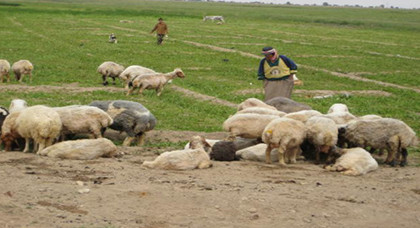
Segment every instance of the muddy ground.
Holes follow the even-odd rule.
[[[0,152],[0,227],[140,227],[149,228],[194,227],[206,228],[223,227],[378,227],[420,227],[420,187],[419,158],[414,156],[409,157],[410,166],[403,168],[394,168],[383,165],[376,171],[363,176],[351,177],[323,170],[321,165],[317,165],[301,160],[296,164],[282,168],[277,165],[267,165],[263,163],[246,161],[224,162],[214,162],[212,168],[201,170],[182,171],[150,170],[143,168],[140,164],[145,160],[154,159],[159,153],[173,148],[117,147],[126,155],[116,158],[104,158],[88,161],[64,160],[56,159],[18,152]],[[200,134],[209,138],[222,138],[227,133],[209,133],[162,131],[153,131],[148,136],[148,140],[177,142],[188,140],[191,135]]]

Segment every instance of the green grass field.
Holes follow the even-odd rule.
[[[64,86],[70,83],[76,83],[82,87],[102,87],[100,75],[95,71],[103,61],[114,61],[125,66],[142,65],[163,73],[181,67],[187,78],[174,80],[174,84],[183,88],[236,103],[250,97],[263,98],[261,93],[240,95],[237,91],[262,88],[256,77],[259,59],[239,54],[243,52],[258,55],[263,46],[272,46],[295,61],[299,66],[298,76],[306,84],[294,88],[305,90],[377,90],[392,93],[389,97],[368,95],[358,96],[335,96],[324,99],[316,99],[300,94],[293,94],[293,100],[305,103],[322,112],[326,112],[333,103],[346,103],[354,115],[374,114],[401,119],[411,126],[416,132],[420,134],[420,94],[411,89],[420,89],[420,46],[418,40],[420,36],[420,10],[282,6],[220,3],[121,0],[35,1],[26,0],[10,1],[0,0],[0,59],[6,59],[11,63],[21,59],[28,59],[34,64],[33,83],[24,83],[31,86],[49,85]],[[144,96],[133,95],[127,98],[123,93],[102,91],[81,93],[72,93],[49,91],[36,92],[16,91],[3,91],[0,105],[8,107],[12,98],[24,98],[30,105],[43,104],[54,106],[74,104],[86,104],[99,99],[126,99],[142,103],[159,119],[156,129],[204,131],[221,131],[221,125],[226,118],[236,111],[232,108],[201,101],[172,90],[169,84],[164,90],[161,97],[157,97],[154,91],[147,91]],[[163,17],[169,26],[169,38],[162,47],[156,45],[154,36],[149,33],[159,17]],[[331,72],[356,75],[360,77],[407,87],[396,88],[334,76]],[[202,21],[203,15],[223,15],[227,22],[222,25]],[[194,42],[228,49],[230,52],[195,46],[188,42]],[[110,32],[117,34],[118,44],[107,43]],[[13,79],[11,85],[19,84]]]

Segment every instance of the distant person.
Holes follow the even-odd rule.
[[[114,33],[111,33],[109,37],[109,42],[112,43],[117,43],[117,38]]]
[[[166,23],[164,22],[162,18],[159,18],[157,23],[150,33],[153,33],[155,30],[157,34],[157,44],[160,45],[161,45],[165,36],[167,37],[168,33],[168,27]]]
[[[265,101],[269,100],[275,97],[282,97],[291,98],[291,94],[294,86],[294,81],[293,77],[297,72],[297,66],[292,60],[287,57],[283,55],[278,55],[277,51],[272,47],[265,47],[262,49],[262,53],[266,57],[260,61],[258,73],[258,80],[263,80],[263,84],[265,95]]]

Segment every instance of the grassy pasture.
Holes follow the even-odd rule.
[[[33,83],[26,85],[35,86],[45,85],[64,86],[72,83],[82,87],[102,87],[100,77],[95,70],[103,61],[115,61],[125,66],[142,65],[164,73],[180,66],[187,76],[184,80],[177,79],[172,83],[183,88],[236,103],[250,97],[263,98],[262,94],[256,93],[242,95],[237,91],[261,88],[261,83],[255,80],[259,59],[241,55],[238,51],[258,55],[263,46],[271,45],[300,65],[298,75],[306,84],[296,89],[311,90],[377,90],[392,93],[390,97],[372,96],[336,96],[324,99],[315,99],[299,94],[294,94],[293,99],[310,105],[321,112],[326,112],[333,103],[346,103],[355,115],[375,114],[401,119],[407,123],[419,134],[420,130],[420,95],[416,91],[391,87],[334,76],[330,72],[356,75],[360,77],[420,89],[420,46],[418,42],[420,35],[420,10],[335,8],[329,7],[310,7],[215,3],[123,0],[53,1],[0,1],[0,59],[6,59],[11,63],[21,59],[29,59],[34,65]],[[75,104],[86,104],[99,99],[126,99],[142,103],[158,117],[157,129],[205,131],[220,131],[222,123],[235,109],[198,100],[170,89],[170,85],[164,89],[161,97],[156,97],[155,91],[146,91],[144,96],[133,95],[127,98],[122,92],[101,91],[80,93],[71,93],[51,91],[33,92],[3,90],[0,105],[8,107],[11,99],[20,98],[27,100],[29,104],[44,104],[52,106]],[[163,17],[169,26],[170,36],[163,46],[156,46],[154,35],[148,34],[159,17]],[[227,23],[223,25],[201,21],[204,15],[224,15]],[[193,42],[225,48],[236,52],[220,51],[193,45],[187,42]],[[108,44],[107,39],[112,31],[118,36],[118,44]],[[13,79],[11,85],[19,84]],[[122,19],[131,23],[121,23]]]

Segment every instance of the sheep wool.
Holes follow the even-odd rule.
[[[10,73],[9,75],[10,69],[10,63],[6,60],[4,59],[0,59],[0,83],[3,83],[4,79],[5,76],[7,78],[7,82],[10,82]]]

